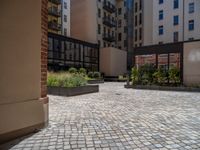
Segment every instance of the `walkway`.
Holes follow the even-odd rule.
[[[171,92],[142,90],[124,89],[122,83],[106,83],[100,86],[100,92],[98,93],[67,98],[65,97],[50,96],[50,118],[49,127],[35,134],[24,139],[19,139],[6,145],[16,150],[18,149],[23,150],[55,149],[92,150],[109,150],[140,149],[144,150],[149,149],[158,149],[162,150],[169,149],[200,149],[200,93]]]

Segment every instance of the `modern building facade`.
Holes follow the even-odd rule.
[[[49,0],[48,5],[48,24],[49,32],[66,36],[70,36],[70,0]]]
[[[200,39],[200,33],[199,35],[200,30],[199,25],[200,27],[200,18],[198,17],[200,13],[200,0],[147,0],[149,1],[143,0],[135,0],[134,5],[134,47],[152,45],[156,44],[169,43],[184,41]]]
[[[99,43],[99,44],[101,48],[108,47],[113,47],[124,50],[127,50],[127,14],[126,16],[127,11],[126,4],[127,0],[73,0],[71,3],[71,33],[72,37],[91,42],[95,43]]]

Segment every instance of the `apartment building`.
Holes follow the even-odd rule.
[[[184,41],[188,41],[200,39],[200,18],[198,17],[200,13],[200,1],[198,0],[140,0],[135,0],[134,3],[134,43],[134,47],[137,47],[153,45],[170,43],[174,43]],[[168,57],[170,57],[170,65],[174,65],[180,68],[180,55],[176,53],[168,55],[166,54],[158,55],[159,66],[166,68],[168,67],[167,62],[168,64]],[[155,54],[154,56],[150,55],[144,56],[137,56],[135,60],[137,65],[141,65],[147,63],[154,63],[156,59]]]
[[[72,37],[74,37],[83,40],[96,43],[100,43],[99,44],[101,48],[108,47],[115,47],[123,50],[127,50],[127,35],[126,4],[126,0],[73,0],[71,3],[71,33]]]
[[[70,0],[49,0],[48,7],[48,26],[49,32],[66,36],[70,36]]]
[[[199,25],[200,27],[200,16],[199,18],[200,10],[200,1],[198,0],[141,0],[135,0],[134,5],[134,43],[134,47],[142,46],[158,44],[185,41],[191,40],[200,39],[200,33],[199,35],[200,30]]]

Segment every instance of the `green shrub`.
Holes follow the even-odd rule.
[[[94,73],[93,77],[97,79],[101,78],[101,73],[99,72],[94,72]]]
[[[72,67],[69,69],[69,73],[73,73],[71,74],[77,73],[77,69]]]
[[[180,70],[176,67],[170,67],[168,74],[169,74],[169,80],[173,82],[174,85],[175,83],[175,85],[180,82]]]
[[[79,71],[80,74],[86,75],[87,72],[85,68],[80,68]]]
[[[167,73],[162,69],[161,68],[157,69],[157,70],[153,75],[154,79],[154,83],[156,83],[161,84],[159,85],[165,84],[165,83],[167,79]]]
[[[49,86],[64,87],[74,87],[83,86],[87,84],[87,81],[86,80],[82,75],[74,74],[73,75],[68,73],[48,73],[47,85]]]
[[[133,67],[131,71],[131,77],[133,86],[134,85],[138,83],[139,75],[138,69],[135,67]]]
[[[88,72],[88,77],[90,78],[94,78],[94,73],[92,72]]]

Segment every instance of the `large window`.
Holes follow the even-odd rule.
[[[164,0],[159,0],[159,4],[163,4]]]
[[[179,8],[179,0],[174,0],[174,9],[175,9]]]
[[[177,37],[179,37],[179,33],[178,32],[174,32],[174,36],[173,34],[174,38],[174,42],[178,42],[179,38]]]
[[[189,3],[189,13],[194,13],[194,9],[195,9],[194,3]]]
[[[189,30],[190,31],[194,30],[194,20],[189,20],[188,26]]]
[[[164,16],[163,14],[163,10],[160,10],[159,13],[159,20],[163,20]]]
[[[178,25],[179,23],[179,16],[174,16],[174,25]]]
[[[159,35],[163,35],[164,34],[164,30],[163,26],[159,26]]]

